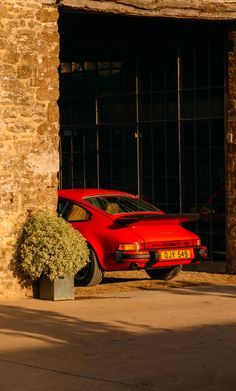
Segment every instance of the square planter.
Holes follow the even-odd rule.
[[[53,280],[52,281],[48,278],[44,276],[40,278],[39,289],[39,298],[41,299],[54,301],[61,300],[73,300],[74,298],[74,277],[72,276],[67,276]]]

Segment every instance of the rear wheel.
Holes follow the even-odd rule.
[[[103,272],[100,267],[97,259],[96,255],[92,249],[90,249],[90,262],[82,269],[75,275],[75,285],[78,286],[93,286],[98,284],[102,281],[103,277]]]
[[[170,280],[177,276],[181,271],[182,269],[182,265],[180,265],[178,266],[173,267],[158,269],[147,269],[146,272],[151,278],[151,279],[158,280]]]

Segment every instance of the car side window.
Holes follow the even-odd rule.
[[[84,208],[79,205],[72,203],[68,203],[67,207],[63,209],[62,217],[66,220],[70,222],[75,221],[86,221],[90,219],[90,214]]]
[[[70,203],[66,200],[60,200],[60,198],[58,202],[57,211],[58,215],[63,217],[63,213],[66,208],[69,204]]]

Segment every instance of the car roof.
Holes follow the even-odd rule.
[[[136,197],[132,194],[128,193],[117,190],[100,189],[94,188],[84,188],[82,189],[70,189],[60,190],[58,191],[59,197],[71,199],[80,201],[86,197],[95,196],[121,195],[126,196]]]

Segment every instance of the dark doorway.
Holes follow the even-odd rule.
[[[199,212],[217,190],[224,186],[224,29],[221,24],[176,22],[96,15],[86,15],[65,13],[61,15],[59,26],[61,35],[60,98],[61,128],[61,187],[91,187],[110,188],[128,191],[137,194],[168,212]],[[214,248],[215,235],[213,225],[210,220],[207,228],[199,222],[195,228],[200,234],[204,232],[204,240],[210,249]],[[223,224],[221,235],[223,250],[224,246],[225,229]]]

